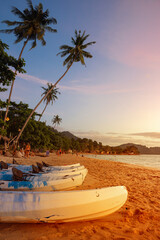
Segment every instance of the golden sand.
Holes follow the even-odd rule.
[[[48,157],[33,156],[28,159],[22,158],[16,159],[19,163],[26,164],[32,164],[44,161],[53,165],[64,165],[68,164],[79,163],[87,168],[89,172],[82,186],[75,188],[78,189],[91,189],[112,186],[123,185],[127,187],[128,193],[128,199],[125,205],[118,211],[102,219],[93,221],[57,224],[11,224],[12,223],[4,224],[0,223],[0,240],[78,240],[128,240],[132,239],[139,240],[155,240],[160,239],[160,170],[131,165],[127,164],[101,160],[91,159],[79,156],[66,154],[68,155],[57,156],[52,154]],[[1,156],[0,159],[11,164],[13,158],[5,157]]]

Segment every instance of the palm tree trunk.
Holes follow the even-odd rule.
[[[44,112],[45,111],[48,104],[47,102],[43,110],[43,111],[40,116],[38,121],[40,121],[41,118]]]
[[[52,87],[46,94],[39,102],[33,110],[27,119],[25,123],[22,128],[17,137],[16,142],[17,143],[26,126],[28,122],[32,116],[33,114],[41,103],[48,95],[56,86],[60,81],[66,74],[69,70],[71,67],[73,63],[72,61],[72,63],[67,69],[64,73],[57,81]]]
[[[16,79],[13,79],[10,91],[9,96],[9,97],[8,101],[5,115],[4,120],[5,123],[6,121],[6,119],[8,114],[9,106],[11,98],[12,93],[15,80]],[[21,58],[23,51],[29,39],[27,39],[24,43],[24,44],[20,53],[18,60]],[[17,69],[15,72],[15,77],[17,73]]]

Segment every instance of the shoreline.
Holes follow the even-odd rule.
[[[159,170],[160,172],[160,167],[158,168],[150,166],[145,166],[141,164],[131,163],[124,162],[120,161],[115,161],[112,159],[108,160],[110,159],[101,159],[93,157],[93,158],[92,157],[88,157],[90,159],[94,159],[100,160],[113,162],[118,163],[122,163],[130,166],[131,165],[138,167],[143,168],[143,167],[148,169]],[[152,154],[147,154],[131,155],[104,155],[106,154],[102,155],[98,155],[97,153],[98,156],[118,156],[116,157],[123,156],[147,156]],[[87,157],[88,155],[96,155],[96,154],[92,154],[88,153],[90,154],[83,153],[85,154],[81,154],[85,156],[83,157]],[[153,156],[156,155],[154,156],[159,156],[159,154],[155,155],[154,153]]]
[[[160,233],[160,170],[158,169],[125,163],[90,158],[67,154],[59,156],[52,154],[48,157],[33,156],[28,159],[24,158],[16,158],[16,161],[23,164],[32,164],[44,161],[47,163],[54,165],[66,165],[76,163],[83,165],[88,169],[88,174],[82,186],[78,187],[73,190],[78,190],[98,188],[122,185],[126,186],[128,191],[128,199],[125,205],[118,211],[102,219],[93,221],[58,224],[22,224],[0,223],[0,239],[11,240],[17,238],[17,240],[21,239],[26,240],[49,240],[54,239],[58,240],[69,239],[83,240],[88,239],[98,240],[99,239],[145,239],[159,239]],[[1,160],[11,163],[14,157],[7,157],[1,156]]]

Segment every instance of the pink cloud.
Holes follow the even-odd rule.
[[[18,73],[17,76],[20,78],[25,80],[34,82],[40,84],[45,85],[49,82],[47,80],[41,79],[37,77],[31,75]]]
[[[65,91],[70,90],[68,91],[73,91],[78,92],[84,94],[99,95],[108,94],[121,93],[125,93],[130,92],[139,91],[139,88],[132,88],[132,89],[128,87],[129,88],[119,88],[119,86],[115,86],[117,87],[107,84],[100,84],[98,85],[80,85],[68,86],[60,85],[59,88]]]
[[[160,21],[160,16],[159,12],[160,6],[160,1],[155,1],[133,0],[135,1],[122,0],[115,9],[114,15],[112,19],[113,20],[111,26],[106,29],[104,28],[99,36],[98,42],[100,43],[97,46],[102,54],[110,58],[127,65],[135,67],[150,69],[159,69],[160,63],[160,33],[158,24]]]
[[[57,85],[59,89],[60,89],[63,91],[70,91],[77,92],[83,94],[98,95],[119,93],[134,92],[139,90],[137,87],[133,88],[126,87],[125,89],[123,86],[123,88],[118,85],[115,86],[111,84],[103,83],[105,84],[91,85],[92,84],[88,85],[80,85],[75,83],[77,82],[74,82],[74,85],[72,82],[70,86],[66,86],[62,84]],[[18,77],[25,80],[34,82],[35,83],[42,85],[46,85],[49,81],[30,75],[26,74],[21,74],[17,73]],[[54,84],[53,82],[52,84]]]

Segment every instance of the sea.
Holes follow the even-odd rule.
[[[88,155],[83,154],[84,157],[98,159],[103,160],[107,160],[116,162],[120,162],[130,164],[153,168],[160,169],[160,155],[103,155],[87,154]]]

